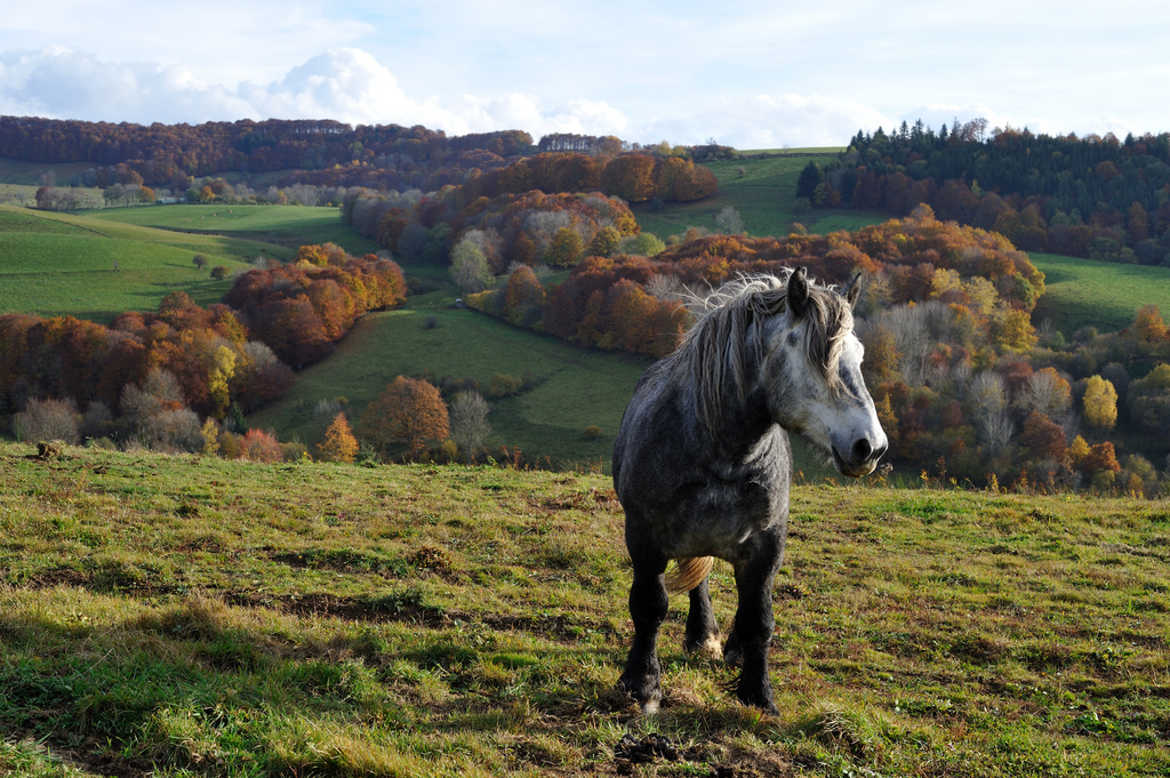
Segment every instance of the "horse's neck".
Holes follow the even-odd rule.
[[[698,425],[702,439],[698,446],[718,459],[738,463],[746,461],[758,447],[761,440],[772,431],[774,425],[762,388],[751,387],[742,401],[729,392],[724,396],[728,399],[722,406],[722,412],[713,426]]]

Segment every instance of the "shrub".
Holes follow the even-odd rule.
[[[280,444],[272,434],[258,429],[249,429],[241,442],[241,456],[251,461],[272,463],[282,461],[284,453]]]
[[[72,445],[80,443],[80,428],[81,418],[72,400],[44,399],[30,399],[27,404],[25,410],[16,415],[13,422],[15,435],[19,441],[31,442],[46,440],[60,440]]]
[[[507,374],[495,374],[490,379],[486,395],[490,398],[495,399],[512,396],[520,392],[523,386],[523,380],[517,377]]]
[[[190,409],[184,408],[161,410],[140,421],[136,437],[138,443],[151,450],[173,452],[200,452],[204,449],[205,441],[199,417]]]
[[[461,391],[453,397],[450,406],[450,421],[452,437],[467,459],[472,459],[482,447],[490,431],[490,426],[487,420],[489,406],[482,396],[476,391]]]

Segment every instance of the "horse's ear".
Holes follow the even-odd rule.
[[[851,309],[855,307],[861,292],[861,275],[859,271],[853,277],[846,288],[845,297]]]
[[[794,317],[802,316],[807,308],[809,293],[807,279],[807,272],[805,266],[800,266],[790,275],[787,286],[787,307]]]

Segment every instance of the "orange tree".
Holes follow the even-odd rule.
[[[425,380],[397,376],[378,397],[367,406],[360,423],[360,435],[383,454],[388,456],[403,449],[408,456],[415,457],[423,453],[428,446],[445,440],[450,434],[448,411],[438,389]]]

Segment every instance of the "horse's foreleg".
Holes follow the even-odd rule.
[[[704,578],[700,584],[689,592],[690,604],[686,626],[684,649],[687,653],[701,653],[716,659],[721,658],[723,654],[719,641],[718,625],[713,613],[709,592],[708,579]]]
[[[662,696],[660,684],[660,667],[656,650],[657,634],[668,610],[668,598],[663,575],[666,565],[666,558],[656,559],[652,557],[648,558],[634,557],[634,579],[630,590],[629,607],[635,630],[634,641],[623,673],[619,682],[620,686],[632,695],[642,707],[644,713],[653,713],[657,711]]]
[[[767,663],[767,655],[774,625],[771,598],[773,578],[780,561],[783,540],[778,533],[764,532],[752,539],[750,552],[735,565],[736,579],[739,601],[733,629],[728,641],[728,659],[734,659],[737,653],[743,665],[737,687],[737,695],[744,703],[757,706],[771,712],[775,711]]]

